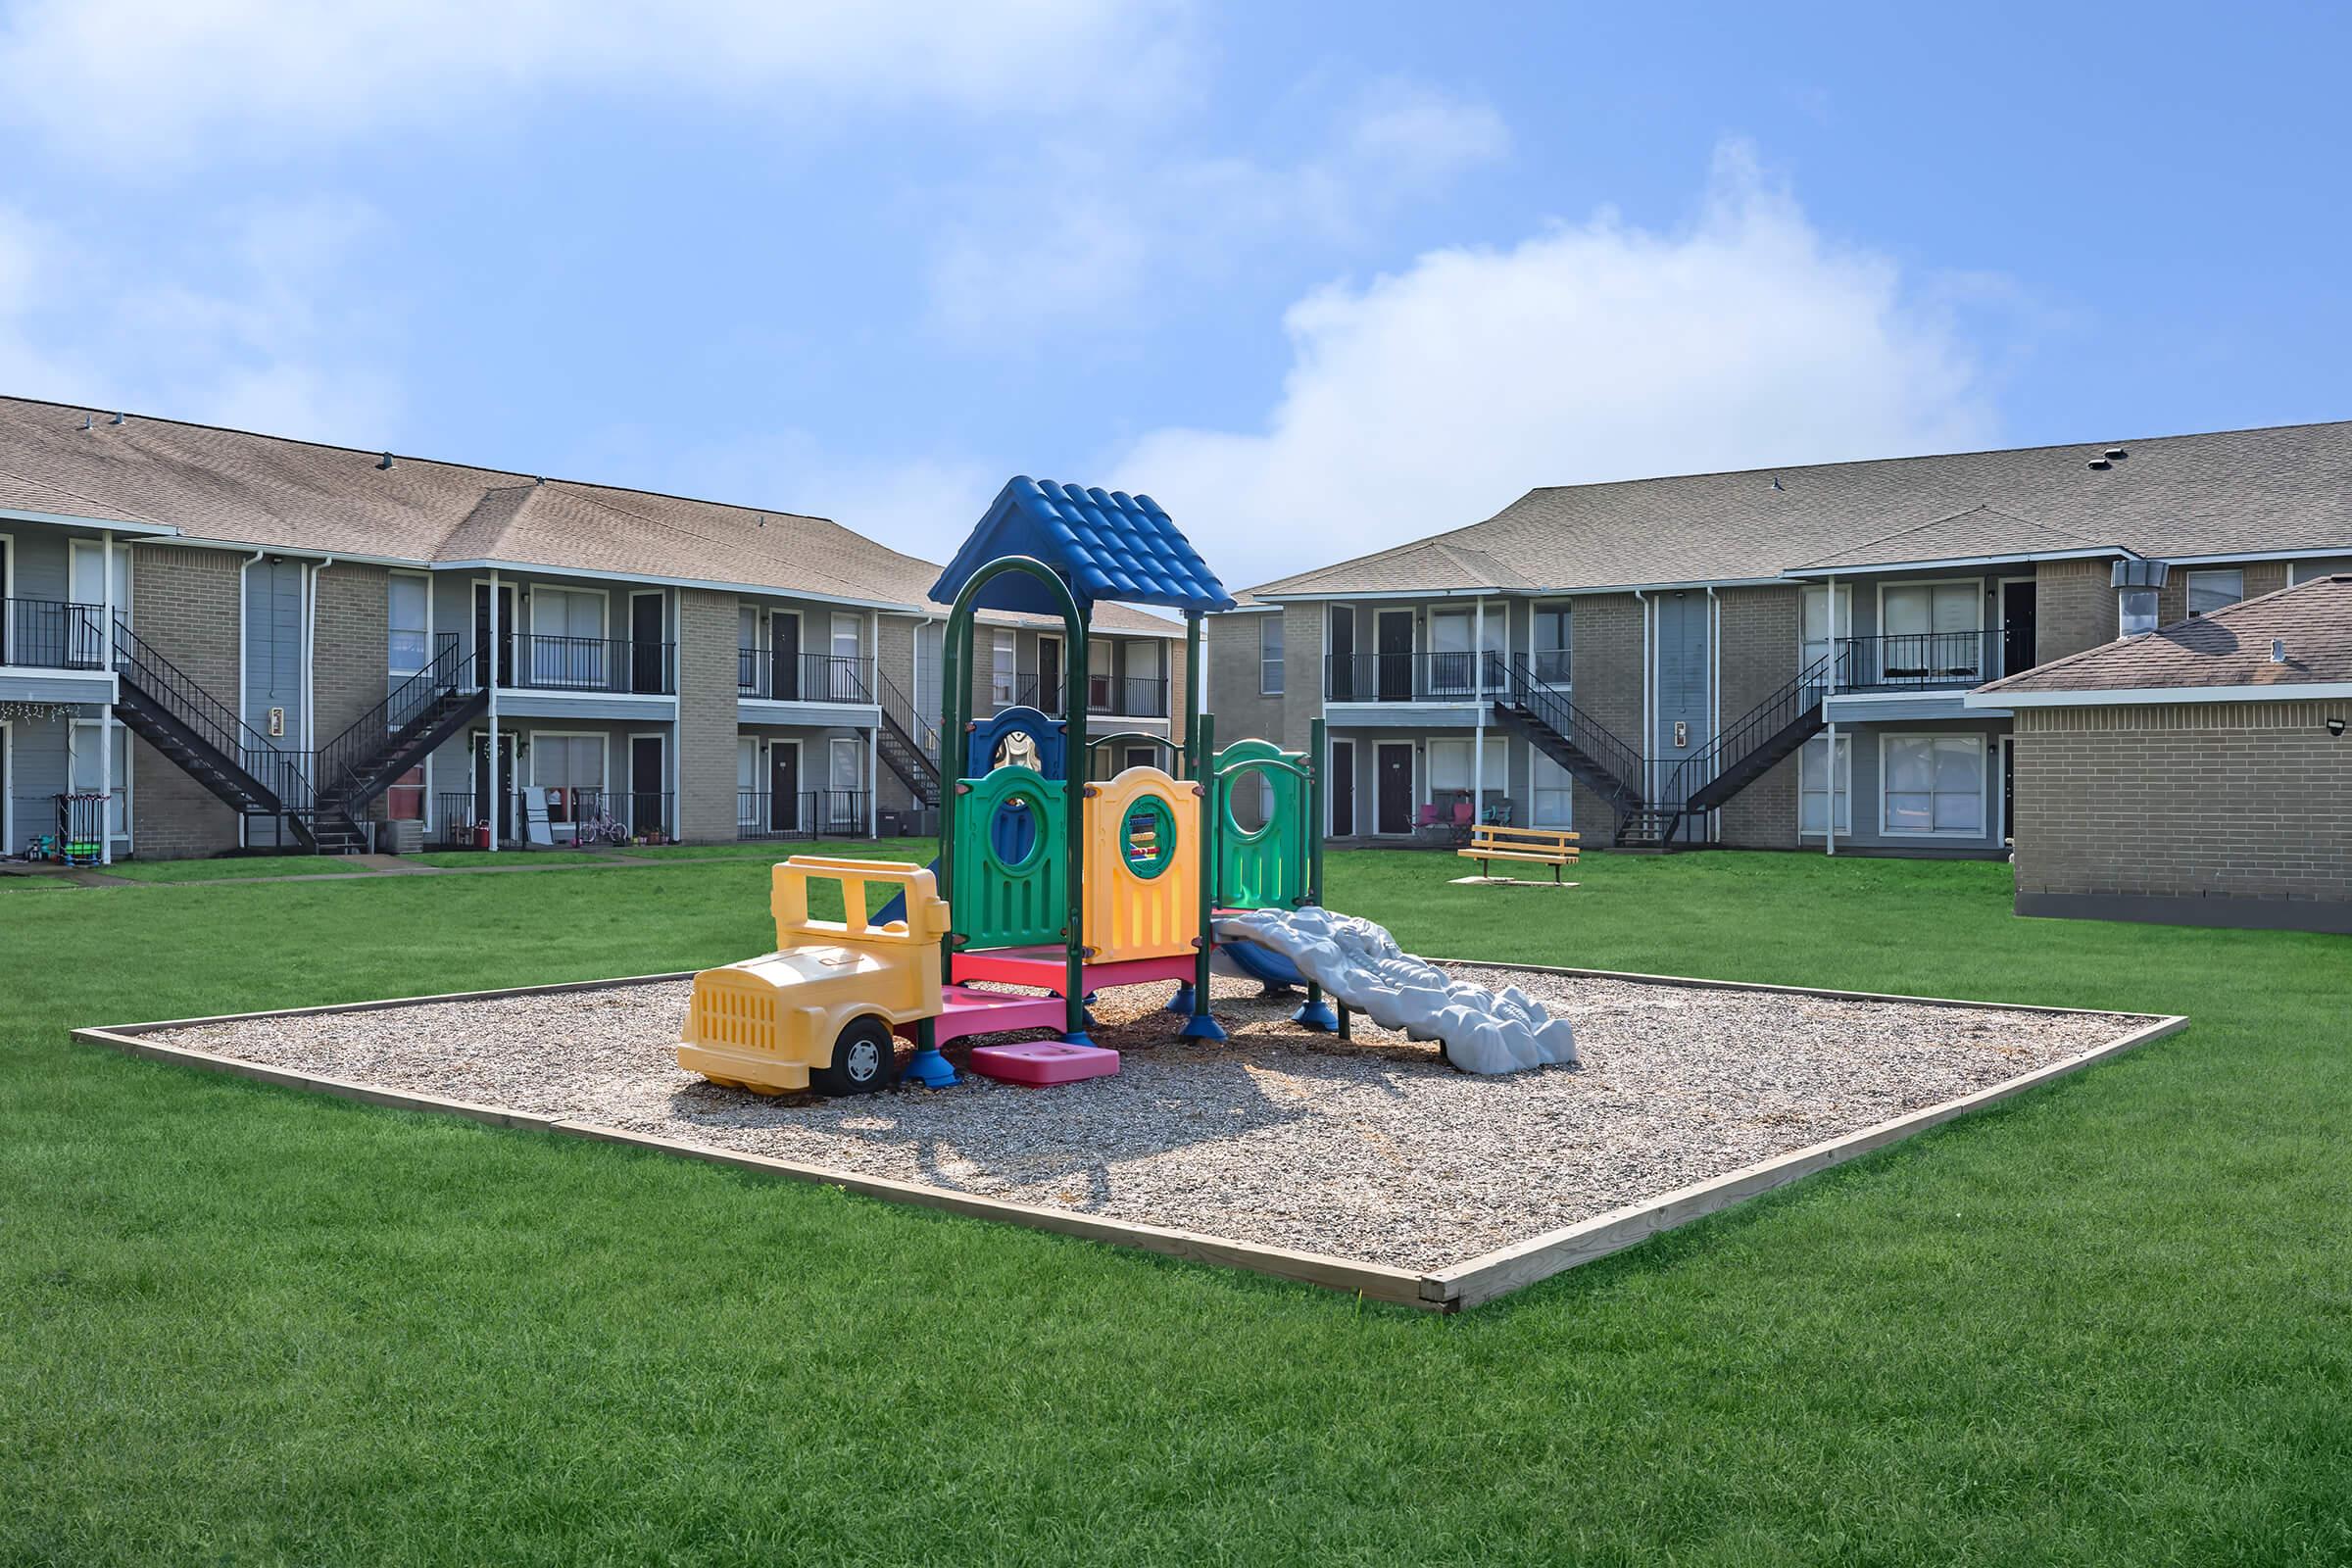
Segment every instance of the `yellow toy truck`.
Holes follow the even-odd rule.
[[[942,1011],[941,943],[950,919],[931,870],[903,863],[797,856],[772,867],[771,899],[778,950],[767,956],[698,973],[680,1039],[678,1064],[718,1084],[772,1096],[808,1090],[834,1096],[861,1095],[885,1088],[898,1077],[895,1029]],[[809,919],[808,887],[812,880],[840,883],[845,919],[839,923]],[[874,925],[867,914],[903,891],[907,918]]]

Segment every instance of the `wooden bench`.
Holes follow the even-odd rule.
[[[1479,823],[1472,828],[1470,843],[1456,852],[1458,856],[1479,860],[1482,875],[1490,875],[1488,863],[1492,858],[1548,864],[1552,867],[1555,883],[1561,881],[1561,867],[1577,862],[1579,836],[1574,831]]]

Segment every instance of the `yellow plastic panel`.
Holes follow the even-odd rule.
[[[1086,940],[1094,962],[1192,953],[1199,931],[1200,792],[1199,786],[1175,779],[1157,767],[1129,767],[1108,782],[1087,785],[1084,806],[1088,852],[1084,897]]]

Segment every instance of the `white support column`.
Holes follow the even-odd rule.
[[[880,685],[879,610],[870,610],[868,619],[866,654],[869,664],[869,693],[875,700],[877,712],[868,729],[868,754],[866,763],[866,792],[868,796],[867,838],[878,838],[878,800],[879,794],[878,752]]]
[[[1825,730],[1827,751],[1826,763],[1825,853],[1830,856],[1836,856],[1836,813],[1838,801],[1838,731],[1835,719],[1830,719]],[[1827,694],[1837,691],[1838,655],[1839,635],[1838,582],[1833,576],[1825,589],[1829,635],[1828,652]]]
[[[1472,693],[1477,700],[1473,762],[1473,805],[1472,819],[1473,823],[1484,820],[1484,742],[1486,735],[1488,707],[1484,700],[1485,669],[1484,664],[1484,629],[1486,618],[1486,598],[1482,596],[1474,602]]]
[[[490,573],[488,591],[487,648],[481,652],[488,701],[487,756],[489,831],[487,848],[492,855],[499,851],[501,836],[501,784],[499,755],[499,673],[503,632],[500,615],[499,573],[494,568]]]
[[[112,864],[113,829],[113,760],[115,722],[114,704],[103,704],[100,727],[100,864]],[[102,575],[103,581],[101,642],[107,666],[112,667],[116,607],[114,563],[115,541],[110,529],[102,534]]]

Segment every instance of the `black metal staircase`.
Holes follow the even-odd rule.
[[[236,712],[137,636],[118,616],[113,629],[113,665],[118,678],[117,712],[128,728],[246,819],[286,823],[298,843],[312,846],[310,778],[304,754],[279,750],[244,723]]]
[[[877,737],[877,750],[883,761],[926,808],[935,808],[940,803],[942,786],[937,725],[925,721],[916,711],[912,703],[887,676],[876,670],[875,685],[882,721]]]
[[[1566,695],[1536,676],[1526,657],[1487,654],[1488,690],[1493,691],[1495,719],[1525,738],[1611,808],[1617,819],[1613,842],[1621,848],[1642,848],[1660,843],[1651,811],[1638,781],[1643,776],[1641,755],[1577,707]]]
[[[1661,791],[1661,803],[1650,814],[1660,818],[1661,844],[1668,844],[1694,819],[1730,801],[1826,727],[1826,697],[1844,683],[1850,655],[1844,650],[1819,659],[1678,764]]]
[[[445,633],[432,661],[318,751],[314,775],[316,787],[312,831],[319,854],[352,853],[366,847],[365,812],[370,803],[474,718],[487,710],[488,691],[478,676],[479,655],[461,655],[457,636]]]

